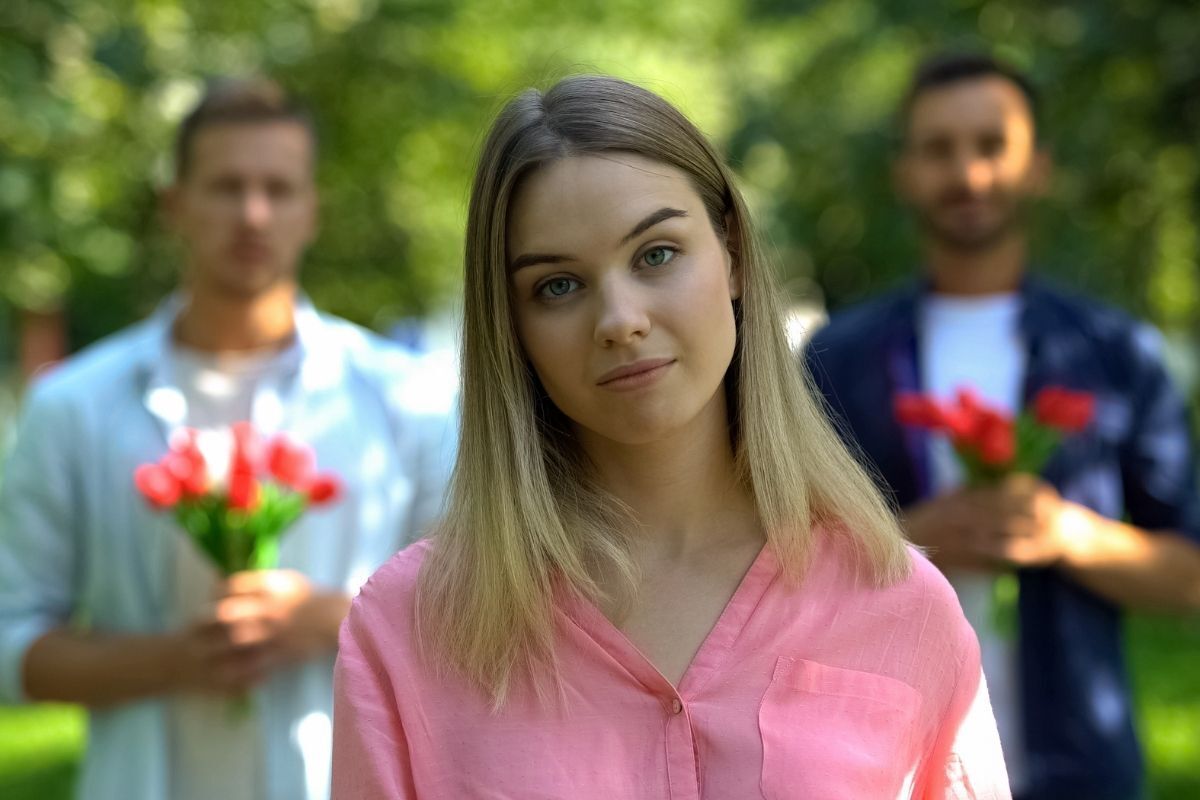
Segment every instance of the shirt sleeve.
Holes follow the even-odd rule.
[[[1135,333],[1133,344],[1136,369],[1133,390],[1133,426],[1121,452],[1121,470],[1127,512],[1131,523],[1146,530],[1175,530],[1200,544],[1200,494],[1197,490],[1196,460],[1187,406],[1172,384],[1162,361],[1160,336],[1152,329],[1145,325]]]
[[[445,497],[454,465],[457,439],[456,416],[452,413],[425,416],[419,420],[418,432],[421,442],[417,452],[415,479],[416,483],[405,542],[400,543],[402,547],[424,535],[443,513]]]
[[[361,607],[357,602],[340,630],[339,649],[334,675],[334,716],[332,772],[332,800],[413,800],[417,797],[414,785],[408,746],[388,673],[376,648]]]
[[[961,662],[952,697],[934,738],[933,747],[924,759],[915,783],[914,800],[1011,800],[1011,794],[998,732],[980,663],[978,646],[971,635],[971,648]]]
[[[457,367],[451,355],[444,354],[415,357],[399,357],[390,352],[380,355],[380,362],[373,367],[391,416],[398,447],[404,455],[405,478],[411,482],[413,492],[407,513],[395,534],[395,550],[398,551],[427,534],[432,525],[442,516],[444,499],[454,464],[457,441]]]
[[[64,406],[31,396],[19,423],[15,446],[7,461],[0,486],[0,701],[10,703],[26,701],[23,683],[23,660],[30,645],[47,632],[67,622],[74,609],[78,554],[72,481],[72,457],[84,444],[70,441],[70,415]]]
[[[835,390],[835,385],[829,373],[824,356],[828,349],[822,337],[822,332],[818,331],[804,346],[801,351],[799,362],[805,378],[814,393],[814,399],[825,408],[827,412],[832,413],[840,434],[846,426],[842,418],[843,412]]]

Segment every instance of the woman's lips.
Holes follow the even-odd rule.
[[[654,382],[666,372],[669,367],[675,363],[675,359],[665,358],[643,360],[619,367],[606,373],[597,381],[597,385],[609,390],[626,390],[640,388]]]

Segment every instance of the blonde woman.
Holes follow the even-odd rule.
[[[977,644],[945,580],[905,543],[886,504],[831,430],[789,355],[776,282],[755,242],[749,215],[721,159],[692,124],[658,95],[609,77],[574,77],[511,101],[490,129],[474,183],[468,219],[461,443],[447,514],[437,535],[400,553],[367,583],[343,628],[336,679],[334,795],[339,798],[722,798],[1007,798],[1003,760],[981,676]]]

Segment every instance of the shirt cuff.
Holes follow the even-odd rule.
[[[39,638],[54,628],[56,624],[46,619],[36,618],[0,624],[0,704],[18,704],[31,702],[25,691],[23,677],[23,663],[29,647]]]

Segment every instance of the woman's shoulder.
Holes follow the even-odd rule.
[[[975,680],[979,673],[980,653],[977,637],[964,615],[955,592],[946,578],[917,548],[907,545],[908,571],[903,577],[881,585],[865,578],[852,546],[827,546],[821,548],[816,566],[817,577],[807,589],[810,612],[825,622],[826,637],[819,634],[814,658],[859,670],[869,664],[869,670],[900,681],[919,692],[929,719],[940,718],[948,699],[954,696],[961,679]]]
[[[967,621],[955,591],[945,576],[922,552],[910,545],[908,549],[912,571],[906,580],[897,585],[896,590],[905,593],[914,607],[914,611],[924,612],[929,625],[952,638],[960,647],[976,645],[977,641],[973,630]]]
[[[975,640],[974,634],[962,611],[956,592],[941,571],[916,547],[907,545],[910,568],[907,577],[879,589],[881,596],[887,598],[897,611],[915,627],[919,627],[925,636],[942,636],[957,648]]]
[[[911,546],[908,550],[911,568],[907,578],[879,590],[882,603],[896,618],[896,642],[904,641],[913,656],[909,681],[927,691],[936,687],[936,694],[952,690],[952,685],[965,673],[978,673],[980,654],[977,636],[964,615],[956,593],[942,572],[919,550]]]
[[[431,539],[423,539],[413,543],[394,555],[377,570],[363,585],[352,602],[347,626],[357,631],[385,626],[390,628],[407,627],[415,612],[418,579],[422,565],[433,547]]]
[[[961,611],[955,591],[941,571],[915,546],[907,545],[910,565],[910,574],[892,587],[897,591],[909,594],[926,604],[933,610],[941,610],[948,613],[956,613],[961,616]]]
[[[944,575],[915,547],[907,545],[908,567],[907,575],[879,586],[865,579],[860,560],[855,558],[853,547],[828,539],[819,554],[821,578],[816,587],[825,597],[838,597],[837,604],[842,614],[851,610],[871,619],[887,619],[895,634],[961,657],[978,646],[976,638],[962,611],[956,593]]]

